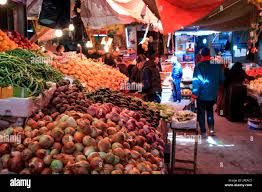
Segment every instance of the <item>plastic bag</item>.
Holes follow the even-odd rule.
[[[69,27],[70,21],[70,0],[43,0],[42,6],[39,18],[39,24],[50,28],[62,28],[60,29]]]
[[[187,105],[182,109],[184,110],[191,111],[195,113],[197,112],[197,108],[195,102],[191,102],[191,103]]]

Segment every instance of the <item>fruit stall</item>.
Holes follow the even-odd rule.
[[[171,121],[175,109],[165,105],[146,102],[134,96],[120,90],[121,85],[129,79],[114,68],[75,53],[66,54],[62,57],[51,56],[41,51],[37,45],[33,44],[20,34],[16,32],[6,31],[0,31],[0,75],[0,105],[5,107],[0,109],[0,136],[2,140],[10,136],[16,136],[21,142],[4,142],[0,144],[0,172],[6,174],[14,173],[23,174],[164,174],[168,172],[164,162],[164,148],[167,136],[167,129],[160,126],[160,121]]]
[[[251,81],[246,83],[247,91],[247,95],[255,100],[260,109],[260,114],[262,114],[262,86],[261,88],[262,80],[262,67],[252,64],[250,64],[245,66],[246,74],[255,78],[256,79],[252,80]],[[255,117],[249,117],[247,123],[249,128],[257,130],[261,130],[262,128],[261,118],[258,117],[258,115],[253,116]]]

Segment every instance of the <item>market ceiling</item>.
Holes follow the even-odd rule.
[[[208,29],[220,31],[230,31],[245,30],[249,28],[253,18],[258,16],[257,15],[257,10],[254,5],[248,3],[247,0],[225,0],[221,7],[216,8],[215,10],[210,13],[204,18],[198,21],[191,25],[200,26],[201,29]]]
[[[161,29],[163,25],[163,33],[166,34],[182,29],[189,26],[199,26],[203,29],[207,29],[223,31],[232,31],[245,29],[249,27],[254,7],[246,2],[248,0],[95,0],[82,0],[82,17],[85,24],[92,28],[99,28],[114,24],[126,24],[134,22],[142,22],[146,23],[150,22],[155,24],[156,28]],[[30,9],[28,15],[38,15],[41,6],[42,0],[28,0],[27,5]],[[223,11],[220,11],[220,5],[223,5]],[[145,17],[141,18],[144,13]],[[157,20],[161,19],[161,23]]]
[[[160,16],[164,31],[163,30],[164,34],[170,33],[176,31],[185,27],[195,22],[204,17],[224,2],[224,0],[155,0],[157,4],[158,9]]]

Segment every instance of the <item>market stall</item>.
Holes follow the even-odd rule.
[[[161,119],[168,120],[173,114],[173,109],[163,105],[145,102],[135,97],[126,95],[119,91],[121,84],[128,79],[117,70],[111,67],[84,57],[80,54],[67,52],[62,56],[48,55],[40,50],[35,50],[28,44],[12,41],[8,36],[9,32],[2,32],[3,40],[9,43],[1,49],[5,51],[0,54],[2,72],[6,70],[5,76],[1,80],[1,95],[0,104],[5,103],[6,107],[12,107],[1,112],[1,133],[7,135],[22,135],[21,144],[3,143],[0,150],[3,166],[0,173],[41,174],[132,174],[162,174],[167,172],[164,162],[164,141],[168,134],[157,128]],[[19,109],[17,103],[28,103]],[[49,87],[47,81],[54,82],[54,87]],[[72,84],[67,80],[62,80],[63,77],[72,80]],[[16,117],[25,119],[16,119],[17,124],[12,123]],[[26,50],[18,46],[28,45]]]
[[[154,103],[142,100],[143,94],[133,93],[129,78],[114,66],[114,59],[121,58],[124,65],[135,64],[139,46],[150,56],[149,49],[154,48],[153,43],[157,44],[157,53],[163,53],[159,50],[160,32],[169,33],[169,37],[174,40],[173,50],[182,66],[183,74],[181,85],[182,95],[185,99],[190,99],[192,94],[193,69],[196,63],[196,49],[201,31],[197,29],[192,32],[178,31],[173,35],[174,30],[179,30],[203,17],[224,1],[192,1],[182,1],[160,0],[156,1],[128,0],[67,1],[65,5],[59,7],[56,1],[52,1],[52,9],[62,12],[67,16],[58,19],[48,18],[46,1],[27,1],[28,20],[33,27],[27,30],[34,32],[30,39],[13,29],[0,30],[0,136],[14,136],[19,139],[21,143],[11,142],[0,143],[0,173],[7,174],[167,174],[170,167],[164,163],[169,163],[170,143],[168,136],[169,128],[173,128],[172,151],[172,169],[176,160],[175,153],[176,131],[180,129],[198,135],[197,117],[194,112],[185,110],[181,111],[172,105]],[[162,94],[166,91],[172,92],[172,83],[171,74],[173,65],[170,57],[162,62],[161,82],[163,87]],[[248,84],[248,93],[261,104],[261,77]],[[221,45],[211,40],[216,32],[209,30],[209,34],[201,39],[203,44],[210,44]],[[197,166],[197,153],[198,137],[195,139],[194,161],[189,161],[193,164],[195,174]],[[248,74],[261,74],[261,69],[251,70]],[[113,65],[106,63],[105,56],[109,54]],[[225,53],[224,57],[230,61],[231,55]],[[169,24],[170,18],[176,21]],[[67,13],[60,10],[65,8]],[[208,35],[212,36],[209,40]],[[65,46],[56,46],[61,44]]]

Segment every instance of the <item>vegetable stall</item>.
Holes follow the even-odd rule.
[[[15,135],[21,139],[21,143],[0,143],[1,169],[2,174],[18,173],[23,174],[163,174],[167,173],[164,161],[164,149],[166,138],[159,126],[160,119],[170,120],[174,112],[172,108],[159,104],[149,103],[120,91],[121,83],[125,83],[129,79],[117,70],[100,62],[96,62],[90,59],[82,58],[78,55],[60,59],[50,57],[34,46],[25,45],[27,49],[17,41],[13,41],[5,32],[1,32],[3,42],[9,41],[1,48],[0,59],[0,72],[1,102],[11,103],[15,99],[19,102],[30,102],[35,105],[26,105],[20,109],[8,108],[8,104],[5,111],[0,110],[1,137]],[[34,109],[20,117],[14,115],[13,111],[24,111]],[[68,77],[74,81],[66,80]]]

